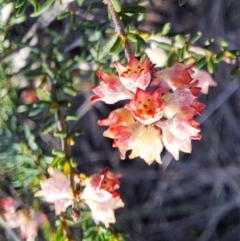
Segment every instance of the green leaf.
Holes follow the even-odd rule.
[[[203,34],[199,31],[194,34],[193,33],[189,39],[189,42],[192,43],[196,42],[202,35]]]
[[[23,6],[24,4],[25,6],[26,0],[17,0],[15,7],[15,8],[19,8]]]
[[[75,159],[71,157],[69,161],[70,161],[70,163],[73,168],[76,167],[77,167],[77,163]]]
[[[64,151],[57,149],[53,149],[52,152],[52,154],[57,156],[61,158],[64,158],[66,154],[65,153]]]
[[[79,116],[75,115],[67,115],[66,118],[67,121],[77,121],[79,118]]]
[[[50,165],[50,166],[54,167],[57,166],[58,162],[62,160],[59,156],[55,156],[53,160]]]
[[[121,13],[121,5],[119,1],[120,0],[110,0],[113,6],[115,11],[119,13],[120,11]]]
[[[98,55],[98,59],[100,60],[104,58],[110,51],[111,47],[112,48],[118,37],[117,35],[114,35],[108,39],[102,46],[99,50]]]
[[[121,16],[122,16],[122,20],[125,26],[129,25],[129,24],[135,20],[136,18],[134,15],[130,16],[124,13],[122,13]]]
[[[28,70],[28,71],[22,73],[24,74],[26,78],[30,79],[35,78],[43,74],[43,70],[42,66],[41,66],[37,68],[32,70]]]
[[[55,134],[54,135],[55,137],[66,138],[68,134],[66,133],[68,132],[62,131],[57,131],[53,133]]]
[[[224,50],[225,49],[229,46],[229,44],[226,40],[222,40],[221,42],[221,46]]]
[[[163,27],[161,33],[163,35],[164,35],[168,34],[171,28],[171,23],[166,23]]]
[[[49,107],[51,103],[47,101],[39,101],[36,103],[34,103],[33,107],[36,108],[44,109]]]
[[[165,50],[170,51],[172,50],[173,46],[169,44],[165,43],[163,43],[159,42],[158,45],[159,47]]]
[[[66,94],[73,96],[73,97],[77,95],[77,91],[71,86],[66,86],[63,88],[63,92]]]
[[[31,110],[28,115],[29,117],[33,117],[37,115],[43,111],[41,108],[35,108]]]
[[[43,135],[44,135],[50,132],[55,130],[57,127],[57,122],[53,121],[53,122],[48,123],[43,127],[41,129],[40,134]]]
[[[173,62],[176,55],[176,53],[174,49],[173,48],[170,52],[166,63],[166,67],[169,67],[173,65]]]
[[[19,8],[18,9],[16,15],[16,17],[21,17],[19,16],[23,15],[24,12],[26,8],[26,4],[25,4]]]
[[[204,45],[207,46],[208,46],[214,42],[214,39],[212,38],[208,38],[210,39],[205,40]]]
[[[178,0],[180,6],[182,6],[188,2],[188,0]]]
[[[215,65],[212,59],[210,59],[209,61],[208,59],[207,66],[208,72],[212,74],[213,73],[215,69]]]
[[[127,36],[127,39],[133,42],[137,42],[137,36],[139,36],[133,33],[127,33],[126,38]]]
[[[34,8],[34,12],[38,12],[39,5],[38,0],[28,0],[33,7]]]
[[[71,15],[70,14],[69,12],[63,12],[59,14],[58,13],[57,20],[60,20],[65,18]]]
[[[117,37],[116,41],[113,46],[112,46],[110,50],[110,54],[114,54],[115,53],[120,49],[122,45],[121,38],[119,37]]]
[[[50,0],[46,1],[43,5],[38,8],[38,12],[33,13],[29,16],[34,17],[40,16],[43,12],[47,11],[54,2],[56,0]]]
[[[198,60],[196,66],[197,69],[200,69],[206,64],[207,60],[205,56],[204,56]]]
[[[221,53],[217,54],[214,60],[215,63],[219,63],[223,58],[224,56],[224,52],[219,52]]]
[[[122,12],[125,13],[146,13],[146,8],[142,6],[138,5],[128,5],[130,6],[126,6],[122,7]]]

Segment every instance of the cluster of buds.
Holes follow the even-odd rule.
[[[9,229],[11,229],[20,228],[20,232],[21,238],[25,239],[28,241],[36,240],[35,239],[37,236],[38,232],[38,228],[46,219],[46,215],[45,215],[41,212],[36,212],[31,209],[22,208],[21,206],[23,206],[23,202],[19,199],[15,199],[11,197],[7,197],[0,200],[0,204],[1,214],[5,223],[5,227]]]
[[[192,149],[191,140],[197,140],[201,139],[199,123],[193,119],[195,115],[200,114],[205,105],[198,101],[198,95],[201,90],[201,84],[198,79],[194,79],[193,74],[193,70],[194,64],[188,66],[178,63],[171,67],[160,71],[155,69],[148,57],[142,62],[133,56],[131,56],[126,67],[117,62],[114,64],[119,75],[97,71],[97,76],[102,80],[99,85],[92,89],[95,94],[90,100],[91,102],[102,101],[108,104],[113,104],[121,100],[128,100],[124,107],[111,112],[108,118],[98,121],[98,125],[110,127],[102,134],[106,137],[114,139],[113,146],[119,148],[121,159],[125,159],[127,150],[132,150],[129,158],[131,159],[139,156],[150,165],[154,160],[161,164],[160,155],[164,147],[178,160],[180,151],[190,153]]]

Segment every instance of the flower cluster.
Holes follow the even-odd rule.
[[[5,198],[0,200],[0,204],[1,214],[5,223],[6,228],[12,229],[15,228],[20,228],[21,237],[24,239],[31,241],[35,239],[37,236],[38,230],[38,226],[40,226],[46,219],[46,215],[45,215],[41,212],[36,212],[31,209],[22,208],[20,207],[24,205],[20,199],[15,199],[11,197],[7,197]]]
[[[113,104],[121,100],[129,100],[125,106],[110,113],[109,117],[103,120],[99,120],[98,124],[102,126],[109,126],[103,135],[110,138],[114,139],[113,146],[118,148],[121,155],[121,159],[124,159],[128,150],[133,150],[129,156],[131,159],[139,156],[149,164],[155,160],[159,163],[161,163],[160,153],[162,152],[163,146],[178,160],[180,151],[190,153],[192,148],[191,141],[193,139],[197,140],[201,138],[200,132],[199,123],[193,119],[195,115],[200,114],[205,105],[198,101],[198,95],[201,90],[199,80],[192,77],[194,64],[189,66],[179,63],[175,64],[173,67],[158,71],[154,67],[148,57],[142,63],[132,55],[126,67],[117,62],[115,65],[118,75],[97,71],[97,76],[102,80],[99,85],[92,89],[95,94],[89,101],[94,102],[100,100],[108,104]],[[208,81],[209,85],[213,84]]]
[[[115,173],[110,172],[108,168],[106,168],[98,174],[93,174],[86,182],[81,184],[86,186],[83,191],[80,195],[74,195],[71,186],[70,188],[69,178],[59,171],[51,167],[47,169],[51,177],[41,182],[41,190],[36,193],[35,192],[35,196],[42,196],[46,202],[53,203],[55,207],[56,216],[66,211],[68,207],[73,205],[74,202],[78,203],[81,199],[88,205],[91,210],[93,219],[97,223],[102,222],[107,228],[110,223],[115,223],[114,210],[124,206],[119,194],[114,191],[119,188],[120,183],[118,179],[123,175],[120,173],[113,174]],[[75,183],[76,184],[80,181],[76,179]]]

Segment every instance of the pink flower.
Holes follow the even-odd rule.
[[[109,126],[108,130],[107,130],[102,134],[106,137],[114,139],[113,146],[119,148],[119,150],[121,154],[121,159],[124,159],[125,157],[126,152],[131,149],[134,145],[134,143],[142,134],[144,130],[144,125],[137,121],[135,121],[130,111],[124,108],[123,108],[112,111],[107,119],[102,120],[98,121],[98,124],[101,125],[105,126]]]
[[[192,114],[192,116],[202,113],[202,109],[206,106],[204,104],[198,101],[195,95],[196,93],[196,89],[197,88],[193,87],[193,91],[188,87],[178,87],[173,93],[169,93],[165,94],[162,98],[164,103],[164,107],[163,112],[164,117],[168,119],[173,117],[176,114],[181,113],[185,113],[187,112]],[[193,93],[194,90],[194,95]]]
[[[92,90],[96,95],[92,97],[91,97],[90,101],[93,102],[100,100],[108,104],[113,104],[121,100],[128,99],[132,99],[133,95],[129,90],[125,88],[123,84],[120,82],[119,77],[109,73],[105,73],[100,71],[97,71],[96,73],[98,77],[102,80],[99,85],[93,88]]]
[[[192,149],[191,143],[191,139],[197,140],[201,139],[201,135],[199,133],[200,131],[198,122],[192,119],[191,115],[186,114],[180,114],[176,115],[171,119],[163,121],[156,122],[156,126],[160,127],[162,131],[162,139],[163,143],[166,148],[174,157],[177,161],[179,158],[179,150],[184,151],[182,152],[190,153]]]
[[[198,80],[199,81],[198,86],[199,87],[201,88],[201,92],[204,94],[208,94],[209,87],[212,86],[217,86],[217,84],[212,78],[212,77],[207,71],[203,70],[194,70],[194,72],[195,73],[191,74],[191,76],[194,80]]]
[[[163,146],[159,129],[153,126],[150,125],[145,128],[145,130],[142,135],[138,138],[136,140],[133,145],[131,154],[130,154],[129,158],[132,159],[139,156],[140,157],[148,164],[152,164],[155,159],[158,163],[162,163],[160,156],[161,152],[162,152]]]
[[[129,61],[126,67],[123,66],[118,62],[115,63],[115,67],[117,70],[120,77],[120,80],[125,87],[126,88],[131,91],[135,93],[136,92],[136,88],[144,89],[148,86],[151,79],[151,72],[150,74],[151,68],[151,62],[149,58],[145,59],[144,63],[141,62],[133,56],[131,56]]]
[[[110,172],[108,168],[105,168],[101,173],[92,175],[89,180],[81,195],[81,199],[84,200],[91,210],[93,219],[97,225],[100,221],[108,228],[110,223],[116,223],[114,212],[115,209],[125,206],[121,199],[118,193],[115,192],[115,189],[119,188],[119,181],[118,179],[123,175],[120,173],[113,174],[115,173]]]
[[[52,176],[48,179],[40,182],[41,188],[42,190],[38,191],[35,195],[36,196],[43,196],[44,201],[48,202],[53,203],[55,207],[55,212],[58,216],[61,212],[65,212],[67,207],[73,204],[73,192],[68,178],[62,173],[57,170],[56,170],[51,167],[48,168],[48,173]]]
[[[151,124],[157,121],[162,117],[163,113],[163,102],[161,98],[161,93],[163,93],[163,90],[159,88],[154,91],[150,92],[137,88],[136,93],[134,97],[134,100],[130,101],[125,107],[129,110],[130,110],[133,115],[137,120],[146,125]]]
[[[190,84],[191,83],[193,79],[190,75],[194,72],[193,71],[192,69],[195,64],[195,63],[188,66],[184,66],[186,65],[179,63],[177,63],[173,66],[157,72],[155,73],[155,77],[156,77],[151,84],[151,86],[158,85],[161,87],[166,87],[166,83],[171,89],[175,90],[178,87]]]

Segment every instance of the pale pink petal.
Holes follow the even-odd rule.
[[[144,132],[135,142],[131,153],[129,157],[131,159],[140,156],[144,161],[150,165],[155,159],[158,163],[162,163],[160,156],[161,151],[162,153],[163,146],[161,140],[160,130],[152,126],[147,126],[145,131]]]
[[[91,97],[90,101],[93,102],[101,100],[102,101],[108,104],[113,104],[121,100],[128,99],[132,99],[133,95],[129,90],[125,88],[123,84],[120,82],[119,77],[109,73],[105,73],[97,70],[96,75],[104,81],[101,81],[99,85],[93,88],[92,90],[96,95],[92,97]]]
[[[199,87],[201,88],[201,92],[204,94],[208,94],[209,88],[211,86],[217,86],[217,82],[214,81],[212,77],[207,71],[203,70],[199,70],[195,69],[193,74],[191,74],[192,78],[199,81],[198,86]]]

